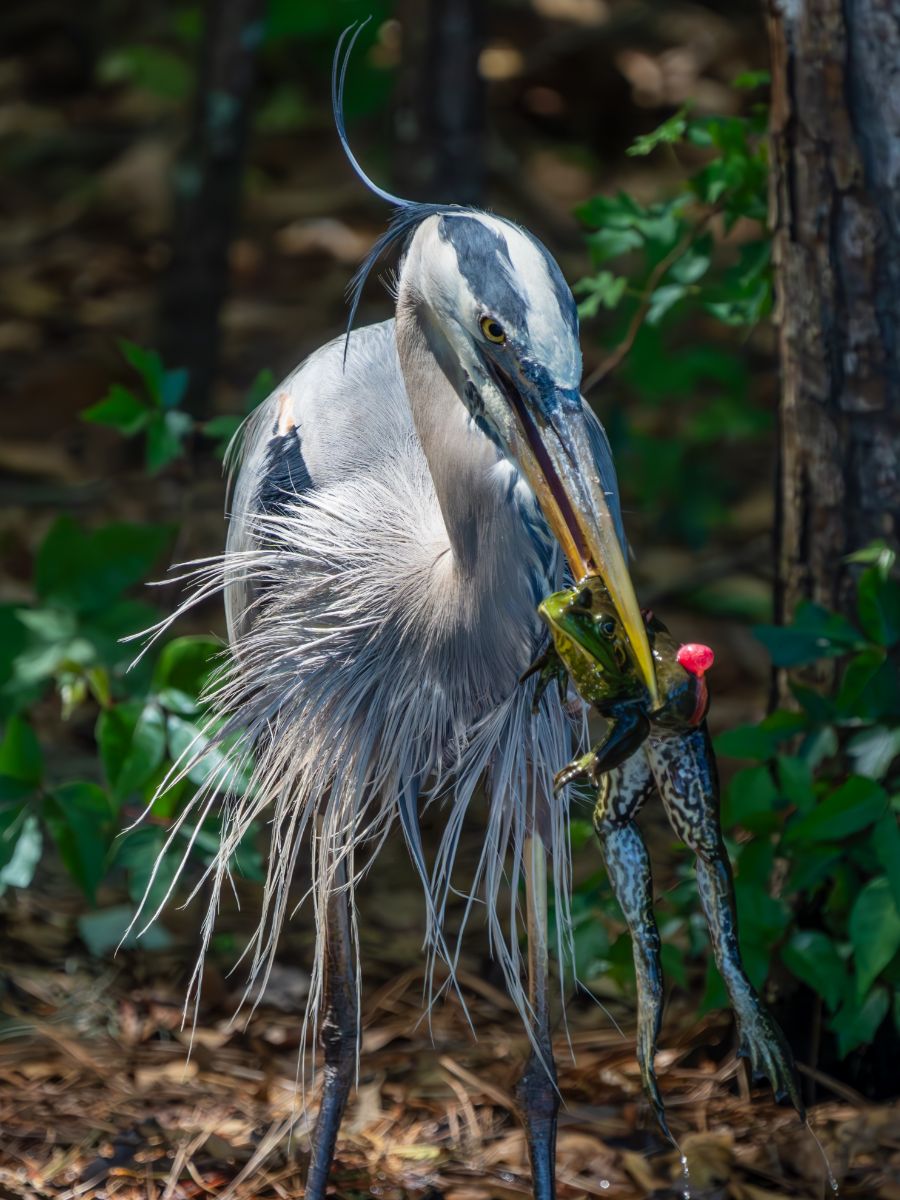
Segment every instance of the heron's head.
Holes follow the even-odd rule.
[[[422,205],[397,197],[374,184],[351,153],[344,122],[343,91],[350,54],[363,25],[345,31],[336,48],[332,77],[332,102],[338,136],[350,164],[369,190],[394,207],[394,217],[359,269],[351,285],[350,328],[367,274],[384,250],[406,239],[408,245],[400,276],[399,305],[416,317],[440,366],[479,426],[526,477],[577,578],[600,575],[628,638],[636,662],[654,702],[658,696],[650,646],[592,446],[580,394],[581,361],[576,305],[554,257],[533,237],[510,222],[476,210],[444,205]]]
[[[562,545],[576,578],[600,574],[626,631],[639,668],[652,695],[656,690],[650,647],[590,438],[579,388],[582,368],[576,303],[555,259],[538,240],[511,222],[476,210],[447,208],[423,217],[411,236],[400,276],[399,303],[412,307],[443,370],[480,428],[493,440],[527,479],[547,520]]]

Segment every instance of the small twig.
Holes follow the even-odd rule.
[[[714,206],[706,213],[693,230],[685,234],[672,250],[659,261],[651,273],[643,290],[641,301],[633,315],[623,341],[595,369],[582,384],[582,393],[586,394],[615,370],[630,351],[649,310],[655,290],[671,266],[688,250],[720,211],[720,206]]]

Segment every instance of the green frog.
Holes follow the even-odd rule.
[[[720,825],[718,772],[706,721],[710,697],[705,676],[714,659],[711,649],[699,644],[679,645],[652,612],[644,614],[658,682],[659,704],[654,707],[629,654],[627,638],[601,580],[590,577],[578,586],[549,595],[537,609],[551,632],[551,646],[527,673],[540,672],[535,697],[536,709],[548,684],[556,679],[564,697],[570,680],[578,694],[608,722],[604,738],[590,750],[556,775],[556,789],[583,780],[598,788],[593,820],[612,886],[631,933],[637,982],[637,1055],[644,1089],[663,1132],[671,1138],[653,1066],[663,1006],[660,936],[654,917],[651,864],[635,818],[649,795],[657,790],[674,833],[695,855],[698,887],[716,961],[736,1017],[741,1055],[749,1059],[755,1079],[767,1077],[779,1100],[789,1098],[802,1118],[805,1112],[791,1050],[778,1025],[764,1007],[744,969],[739,948],[732,872]]]

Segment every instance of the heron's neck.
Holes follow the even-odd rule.
[[[396,325],[398,352],[415,427],[427,461],[457,567],[467,576],[475,573],[491,559],[486,542],[494,543],[504,535],[501,507],[497,473],[498,453],[491,440],[472,423],[460,393],[465,381],[441,336],[424,328],[415,306],[402,297],[398,305]]]

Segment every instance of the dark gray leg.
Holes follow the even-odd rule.
[[[528,997],[532,1012],[533,1045],[528,1061],[515,1091],[522,1115],[532,1172],[533,1200],[556,1200],[555,1176],[557,1115],[559,1104],[550,1028],[548,970],[547,871],[545,846],[536,832],[525,844],[525,869],[528,936]]]
[[[324,1200],[328,1178],[334,1155],[337,1137],[356,1067],[359,1026],[359,1015],[348,897],[344,890],[330,894],[326,908],[326,950],[324,984],[324,1012],[320,1038],[324,1054],[323,1081],[320,1107],[312,1140],[312,1150],[305,1191],[306,1200]],[[334,883],[338,889],[346,882],[346,869],[343,864],[336,869]]]
[[[655,785],[645,753],[641,748],[621,766],[602,778],[594,815],[594,823],[612,888],[625,917],[631,935],[637,987],[637,1055],[643,1087],[662,1131],[671,1139],[654,1069],[654,1062],[662,1015],[664,989],[660,958],[660,938],[654,915],[651,864],[642,836],[634,818]]]
[[[778,1099],[789,1098],[802,1117],[805,1113],[791,1051],[780,1028],[762,1004],[743,967],[739,946],[732,871],[720,828],[718,775],[706,723],[686,735],[649,739],[646,751],[672,828],[696,855],[696,870],[699,893],[711,938],[716,963],[722,976],[737,1022],[740,1053],[749,1059],[754,1076],[768,1078]]]

